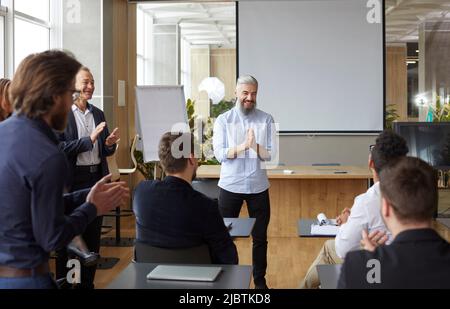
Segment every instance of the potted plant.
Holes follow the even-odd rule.
[[[385,113],[386,120],[386,129],[392,130],[393,126],[393,122],[399,119],[399,116],[397,112],[396,106],[394,104],[390,104],[386,106],[386,115]]]
[[[441,97],[437,95],[435,107],[430,106],[431,111],[433,116],[433,122],[446,122],[450,121],[450,106],[449,102],[445,103],[445,100],[443,104],[441,102]]]

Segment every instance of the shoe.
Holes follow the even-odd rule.
[[[83,240],[80,236],[76,236],[72,241],[67,247],[68,254],[71,255],[78,257],[82,265],[87,267],[96,265],[100,259],[100,255],[97,253],[93,252],[89,252],[89,251],[86,245]]]

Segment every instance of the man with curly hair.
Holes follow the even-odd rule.
[[[368,163],[373,176],[374,185],[364,193],[356,197],[352,209],[346,208],[337,218],[337,222],[340,227],[335,239],[326,241],[315,261],[313,262],[301,284],[300,288],[318,288],[320,284],[316,267],[317,265],[326,264],[342,264],[345,257],[348,252],[360,249],[360,244],[364,234],[367,238],[369,233],[372,240],[381,244],[392,241],[391,236],[382,219],[380,211],[381,197],[380,191],[379,176],[380,172],[391,162],[402,157],[406,156],[409,151],[405,140],[400,136],[391,131],[386,130],[379,135],[375,144],[371,146]]]

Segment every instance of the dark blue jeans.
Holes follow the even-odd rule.
[[[224,218],[238,218],[244,201],[246,201],[250,217],[256,219],[254,227],[252,231],[253,245],[253,250],[252,254],[253,262],[253,276],[255,285],[262,285],[266,284],[265,277],[267,265],[267,230],[270,219],[270,207],[269,190],[256,194],[245,194],[233,193],[220,188],[219,199],[219,210]]]
[[[0,278],[0,289],[55,289],[57,288],[56,284],[49,274],[38,276],[33,277],[13,278]]]

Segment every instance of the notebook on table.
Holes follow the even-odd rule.
[[[311,235],[331,236],[336,236],[339,230],[339,226],[331,225],[322,225],[314,224],[312,225],[311,226]]]
[[[185,266],[163,265],[158,265],[147,275],[147,279],[152,280],[169,280],[190,281],[194,281],[211,282],[215,281],[222,270],[222,267],[204,266]]]
[[[329,219],[322,213],[320,213],[317,217],[317,223],[311,225],[311,235],[330,236],[336,236],[337,233],[339,229],[339,226],[337,226],[337,220],[335,219]]]

